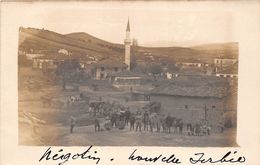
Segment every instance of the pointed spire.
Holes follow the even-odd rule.
[[[128,20],[126,31],[129,31],[130,33],[130,28],[129,17]]]

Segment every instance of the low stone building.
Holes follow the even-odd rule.
[[[134,87],[138,86],[145,85],[152,79],[151,77],[143,73],[137,72],[128,71],[125,71],[116,73],[110,75],[110,79],[113,85],[117,87]]]
[[[216,76],[220,77],[231,78],[238,78],[238,63],[236,63],[226,68],[219,70],[216,71]]]
[[[110,78],[109,75],[111,75],[115,73],[121,72],[127,69],[128,66],[127,65],[123,63],[118,61],[107,60],[103,60],[99,62],[94,64],[91,64],[91,71],[93,79],[98,80],[105,80]]]
[[[229,83],[225,79],[213,76],[181,76],[152,90],[150,94],[150,100],[160,102],[162,107],[161,108],[162,113],[171,113],[172,117],[182,118],[186,124],[189,122],[194,123],[199,122],[202,118],[203,120],[207,119],[210,125],[217,126],[221,117],[223,117],[223,114],[228,111],[228,106],[230,99],[227,99],[231,96]],[[231,101],[236,102],[236,99]]]
[[[67,59],[72,59],[72,57],[64,55],[43,55],[45,56],[40,56],[33,58],[32,68],[35,69],[43,69],[41,70],[50,69],[56,69],[58,65],[58,64]]]
[[[200,68],[206,65],[206,64],[201,61],[197,59],[184,59],[186,60],[182,60],[182,61],[177,63],[177,65],[183,68]]]
[[[214,65],[217,67],[227,67],[232,65],[238,62],[239,61],[235,58],[215,58],[214,61]]]

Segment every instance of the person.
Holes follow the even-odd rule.
[[[135,117],[132,113],[130,116],[130,130],[134,130],[135,118]]]
[[[158,118],[157,113],[153,112],[155,113],[152,113],[149,117],[149,119],[150,131],[153,132],[153,130],[156,126],[157,127],[157,131],[158,133],[159,122],[158,124],[159,119]]]
[[[111,118],[111,123],[113,128],[115,126],[116,128],[116,124],[117,116],[116,112],[113,112]]]
[[[224,122],[221,120],[219,124],[220,126],[220,132],[223,133],[224,131]]]
[[[189,123],[187,125],[186,131],[187,129],[188,136],[194,135],[193,134],[193,132],[192,125],[193,124]]]
[[[73,130],[76,124],[76,120],[72,115],[70,118],[70,132],[72,135],[73,131]]]
[[[210,135],[211,127],[209,124],[207,127],[207,134]]]
[[[89,116],[93,116],[93,109],[90,105],[88,109]]]
[[[143,116],[144,130],[144,131],[148,131],[149,117],[149,115],[147,111],[146,110]]]
[[[183,126],[184,124],[182,119],[180,119],[179,124],[179,133],[182,134],[183,132]]]
[[[131,112],[130,113],[129,109],[128,107],[125,113],[125,122],[127,126],[130,118]]]
[[[171,116],[169,112],[165,120],[167,132],[170,133],[171,131],[171,127],[173,122],[173,118]]]
[[[161,114],[159,119],[162,127],[162,131],[165,132],[167,131],[166,123],[165,118],[165,114]]]
[[[98,119],[99,118],[95,118],[95,125],[94,123],[95,132],[98,131],[100,131],[100,123]]]
[[[138,112],[137,113],[137,114],[135,118],[136,124],[136,132],[139,128],[140,133],[141,131],[142,119],[142,115],[140,111]]]
[[[201,128],[200,124],[196,123],[195,126],[195,136],[200,136],[200,126]]]

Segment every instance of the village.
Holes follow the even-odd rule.
[[[157,60],[158,56],[153,56],[153,52],[140,48],[130,36],[130,23],[128,19],[126,30],[126,35],[124,41],[124,50],[117,49],[124,55],[117,59],[107,58],[97,58],[90,56],[76,55],[65,48],[60,47],[55,53],[49,54],[43,51],[30,49],[26,50],[20,48],[18,52],[18,68],[19,122],[19,143],[23,145],[72,145],[76,146],[87,145],[114,146],[130,146],[134,145],[145,146],[236,146],[237,94],[238,66],[238,58],[226,56],[225,51],[218,52],[219,56],[210,60],[204,60],[193,58],[175,59],[175,61]],[[141,54],[143,58],[136,58]]]

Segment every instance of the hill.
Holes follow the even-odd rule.
[[[33,49],[33,52],[40,52],[46,54],[53,54],[57,53],[59,49],[65,49],[69,51],[74,55],[83,55],[87,57],[93,57],[99,60],[105,58],[107,58],[113,56],[123,56],[123,49],[119,50],[112,49],[111,47],[105,47],[101,45],[98,45],[92,42],[88,42],[80,40],[81,39],[74,38],[69,35],[68,36],[53,32],[48,30],[31,28],[20,28],[19,35],[19,49],[23,50],[24,51],[29,52]]]
[[[19,30],[19,49],[28,52],[38,52],[46,54],[53,54],[57,53],[59,49],[65,49],[73,53],[71,54],[77,56],[75,55],[85,56],[91,60],[92,59],[100,60],[108,58],[114,60],[114,59],[123,61],[124,57],[124,45],[122,44],[112,43],[95,37],[86,33],[82,32],[72,33],[64,35],[44,29],[28,28],[22,28],[22,26]],[[214,58],[221,56],[229,58],[237,58],[238,54],[238,43],[217,43],[213,44],[202,45],[191,47],[147,47],[139,46],[135,48],[135,57],[138,61],[145,62],[167,62],[180,61],[193,58],[198,59],[204,62],[212,63]]]

